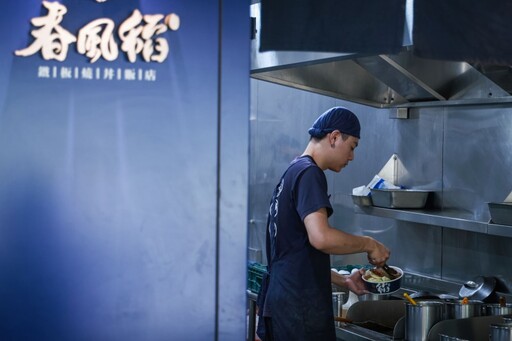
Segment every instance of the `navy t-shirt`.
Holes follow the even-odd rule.
[[[327,181],[324,173],[309,156],[302,156],[293,161],[275,188],[270,205],[267,235],[270,245],[267,245],[267,255],[270,267],[270,278],[264,306],[263,316],[270,317],[277,337],[299,340],[318,339],[335,339],[330,276],[330,256],[316,249],[310,244],[303,220],[309,214],[325,208],[330,216],[333,212],[327,192]]]

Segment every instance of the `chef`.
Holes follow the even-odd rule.
[[[325,170],[339,172],[354,159],[354,153],[360,138],[360,122],[354,113],[343,107],[334,107],[320,115],[309,130],[310,140],[302,155],[292,161],[275,188],[271,199],[267,224],[266,241],[266,250],[269,275],[262,281],[262,289],[258,297],[259,320],[258,335],[262,340],[287,341],[319,341],[336,340],[332,306],[331,281],[338,285],[344,286],[357,294],[365,293],[360,271],[346,277],[338,276],[331,272],[330,255],[366,253],[370,263],[377,266],[384,264],[391,254],[388,248],[373,238],[366,236],[356,236],[330,226],[328,219],[333,212],[329,199]]]

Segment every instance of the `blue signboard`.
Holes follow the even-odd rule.
[[[218,194],[219,56],[219,3],[214,1],[148,0],[77,0],[45,1],[25,0],[5,5],[0,26],[6,38],[0,45],[0,305],[0,340],[213,340],[216,332],[216,275]]]

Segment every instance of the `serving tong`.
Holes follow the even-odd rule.
[[[390,267],[385,263],[381,268],[388,274],[391,279],[394,279],[400,277],[400,273],[394,269]]]

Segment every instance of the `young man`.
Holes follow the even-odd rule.
[[[330,226],[327,218],[334,212],[329,200],[325,170],[340,172],[354,157],[354,151],[358,144],[360,136],[360,124],[355,114],[343,107],[334,107],[322,114],[309,130],[311,138],[303,154],[292,162],[275,188],[270,205],[267,229],[267,257],[270,275],[263,281],[262,290],[258,298],[260,320],[259,335],[264,341],[336,340],[332,306],[331,279],[335,284],[345,286],[357,294],[365,293],[360,271],[347,277],[333,276],[330,267],[330,254],[349,254],[365,252],[371,265],[381,265],[389,258],[390,252],[385,246],[371,237],[351,235]]]

